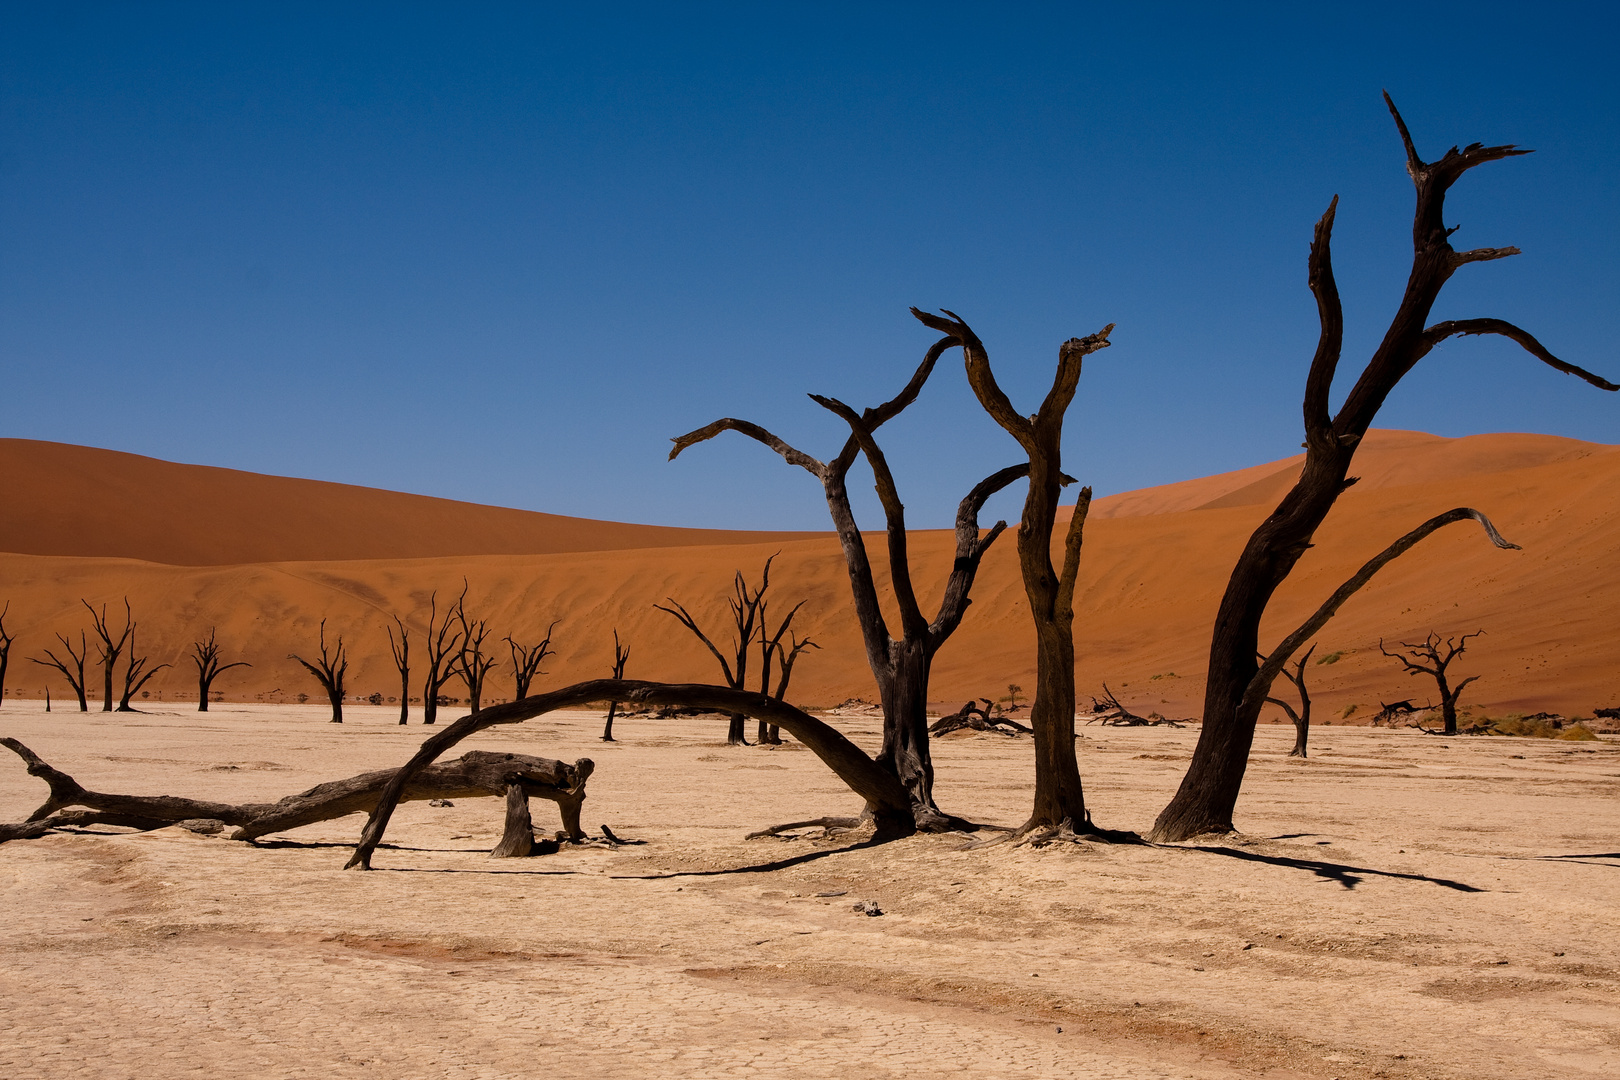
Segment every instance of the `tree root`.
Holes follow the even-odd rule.
[[[818,828],[823,831],[816,839],[828,838],[838,832],[848,831],[871,821],[869,817],[858,816],[850,817],[827,816],[819,818],[776,825],[748,834],[745,838],[749,840],[770,837],[787,840],[808,838],[791,832],[792,830]]]

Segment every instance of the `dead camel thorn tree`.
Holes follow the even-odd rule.
[[[514,670],[514,701],[529,696],[530,687],[536,676],[546,674],[538,669],[547,656],[556,655],[551,646],[554,629],[559,620],[553,620],[548,627],[544,639],[532,646],[521,645],[509,636],[504,639],[509,646]]]
[[[401,679],[400,712],[398,723],[401,727],[407,725],[409,712],[409,644],[408,629],[398,615],[393,615],[394,627],[385,626],[389,639],[391,654]],[[394,636],[395,627],[399,632],[398,641]]]
[[[1286,700],[1268,696],[1266,701],[1283,709],[1295,728],[1295,742],[1288,756],[1306,758],[1312,704],[1305,680],[1305,668],[1316,646],[1313,642],[1309,649],[1298,658],[1293,672],[1285,664],[1278,672],[1294,686],[1300,698],[1300,707],[1297,712]]]
[[[59,658],[49,649],[44,650],[46,659],[30,657],[30,662],[58,670],[64,677],[77,696],[80,712],[88,712],[84,668],[88,650],[86,633],[81,629],[81,645],[77,653],[73,650],[70,639],[61,633],[56,635],[73,662],[72,666]],[[47,695],[47,711],[49,711],[49,699]]]
[[[1333,601],[1257,664],[1259,626],[1271,597],[1306,550],[1340,494],[1356,480],[1347,475],[1356,448],[1394,387],[1433,348],[1454,336],[1492,334],[1506,337],[1549,366],[1611,392],[1619,386],[1555,357],[1535,337],[1511,323],[1489,317],[1427,324],[1431,309],[1446,282],[1460,267],[1518,254],[1516,247],[1454,251],[1444,219],[1445,193],[1469,168],[1528,152],[1510,145],[1453,147],[1433,163],[1421,160],[1405,124],[1386,92],[1385,100],[1399,133],[1416,193],[1413,227],[1413,259],[1405,292],[1385,335],[1336,414],[1328,407],[1343,340],[1343,314],[1331,266],[1330,243],[1337,196],[1317,224],[1309,258],[1309,284],[1317,302],[1320,326],[1318,346],[1306,380],[1303,403],[1307,455],[1299,480],[1252,536],[1236,564],[1218,610],[1212,634],[1202,729],[1193,759],[1176,795],[1156,820],[1152,839],[1177,842],[1207,832],[1230,831],[1258,716],[1281,665],[1330,617]],[[1496,545],[1511,548],[1479,512],[1461,507],[1425,523],[1372,562],[1381,565],[1442,524],[1470,517],[1480,522]],[[1366,567],[1334,597],[1359,587],[1371,574]]]
[[[0,704],[3,704],[3,698],[10,651],[15,638],[7,632],[4,625],[5,616],[9,611],[9,600],[4,607],[0,609]]]
[[[252,666],[246,662],[236,662],[220,665],[220,647],[216,640],[216,631],[212,627],[207,638],[193,642],[191,659],[197,668],[199,693],[199,712],[209,712],[209,699],[212,683],[217,676],[225,671],[237,666]]]
[[[1381,638],[1378,646],[1383,654],[1402,663],[1406,672],[1411,675],[1426,674],[1435,679],[1440,695],[1443,724],[1442,735],[1457,735],[1456,703],[1464,689],[1480,676],[1471,676],[1454,687],[1449,685],[1446,672],[1451,663],[1465,651],[1467,641],[1485,633],[1481,630],[1455,639],[1447,638],[1443,643],[1436,633],[1430,632],[1422,643],[1401,642],[1401,647],[1409,653],[1411,658],[1387,651]]]
[[[486,621],[481,619],[471,619],[466,612],[465,603],[467,587],[464,581],[464,588],[455,609],[460,639],[460,652],[452,662],[452,671],[461,678],[468,692],[469,712],[478,712],[481,706],[482,691],[488,674],[497,664],[496,657],[484,655],[483,646],[490,633]]]
[[[1093,827],[1085,803],[1076,757],[1074,724],[1076,707],[1073,601],[1091,489],[1082,487],[1066,532],[1061,571],[1054,567],[1051,548],[1061,487],[1073,481],[1062,472],[1061,438],[1065,416],[1076,392],[1085,356],[1108,347],[1113,323],[1084,338],[1071,338],[1060,347],[1057,368],[1051,388],[1035,414],[1021,415],[997,383],[985,347],[965,321],[947,309],[940,317],[912,308],[913,315],[930,328],[948,334],[962,346],[968,380],[983,409],[1017,441],[1028,457],[1028,490],[1016,538],[1020,569],[1037,636],[1037,680],[1030,717],[1035,746],[1035,787],[1032,814],[1016,834],[1020,837],[1034,830],[1061,830],[1101,836]]]
[[[751,590],[739,569],[734,574],[733,595],[727,602],[732,616],[733,630],[729,659],[700,627],[687,609],[672,597],[666,598],[671,606],[654,605],[655,609],[671,614],[695,635],[719,662],[726,685],[735,690],[744,690],[747,666],[755,636],[760,633],[765,594],[769,587],[769,574],[775,553],[765,561],[760,586]],[[747,745],[743,714],[733,713],[729,718],[727,745]]]
[[[118,658],[133,632],[133,619],[127,596],[123,601],[126,609],[126,624],[115,642],[106,617],[106,604],[99,613],[86,601],[81,599],[81,603],[92,615],[93,627],[99,638],[104,681],[103,711],[114,711],[112,692],[114,668]]]
[[[134,712],[131,700],[157,672],[172,665],[162,664],[147,670],[146,665],[150,658],[145,656],[138,656],[136,648],[136,629],[138,624],[132,623],[128,641],[129,657],[124,679],[124,684],[117,711],[122,712]]]
[[[621,642],[616,628],[614,628],[614,659],[612,665],[612,680],[621,681],[630,655],[629,645]],[[611,700],[608,707],[601,741],[614,742],[612,730],[618,704],[618,700]]]
[[[332,707],[332,723],[343,723],[343,711],[344,683],[349,662],[341,634],[337,637],[335,650],[330,652],[324,635],[325,618],[320,623],[320,657],[315,664],[295,654],[289,654],[288,658],[297,661],[319,681],[326,692]]]
[[[459,655],[461,644],[459,633],[453,630],[453,608],[448,611],[441,623],[436,615],[436,591],[430,595],[430,613],[425,640],[427,667],[423,692],[423,723],[430,726],[435,724],[441,687],[453,676],[455,660]]]
[[[768,630],[766,605],[761,606],[759,636],[762,654],[761,661],[760,692],[784,702],[794,668],[800,654],[807,648],[821,649],[819,645],[807,637],[801,640],[790,628],[793,619],[806,601],[800,601],[789,612],[773,633]],[[781,745],[781,740],[778,727],[762,719],[758,721],[756,740],[759,744]],[[777,661],[780,668],[780,677],[773,692],[771,685],[773,661]],[[790,637],[785,645],[782,640],[784,633]]]

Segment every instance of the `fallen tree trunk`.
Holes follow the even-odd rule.
[[[36,836],[54,828],[106,823],[150,830],[196,819],[214,820],[235,828],[229,839],[245,840],[374,809],[397,769],[380,770],[319,785],[273,803],[230,804],[171,796],[141,796],[92,792],[14,739],[0,738],[1,743],[27,762],[28,772],[47,783],[51,795],[22,825],[0,825],[0,841]],[[400,796],[401,801],[486,797],[516,798],[514,789],[522,794],[524,820],[529,795],[557,802],[564,830],[572,840],[584,837],[579,821],[585,785],[595,766],[589,758],[571,764],[527,755],[474,751],[459,758],[425,768],[412,777]],[[516,845],[509,827],[502,847]]]

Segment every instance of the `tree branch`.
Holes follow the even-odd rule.
[[[1332,423],[1329,405],[1331,388],[1341,354],[1344,327],[1342,306],[1331,264],[1331,236],[1338,199],[1336,194],[1316,226],[1308,262],[1308,283],[1317,301],[1320,328],[1318,346],[1308,374],[1303,402],[1306,439],[1330,440]]]
[[[774,450],[791,464],[800,466],[819,478],[825,476],[826,466],[815,458],[798,450],[764,428],[750,422],[731,418],[722,418],[700,429],[672,439],[674,445],[667,460],[673,460],[689,446],[712,438],[725,430],[733,430],[752,438]]]
[[[1533,356],[1558,371],[1576,376],[1597,388],[1609,391],[1620,391],[1620,386],[1577,366],[1562,361],[1547,350],[1533,335],[1506,321],[1492,318],[1481,318],[1465,320],[1448,320],[1430,327],[1423,332],[1418,359],[1448,338],[1457,335],[1497,335],[1505,337],[1517,343]]]

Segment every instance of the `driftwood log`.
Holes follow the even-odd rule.
[[[26,761],[28,772],[48,784],[50,796],[24,823],[0,826],[0,841],[38,837],[54,828],[104,824],[151,830],[189,821],[213,821],[235,829],[229,839],[246,840],[356,813],[371,813],[397,769],[385,769],[326,783],[272,803],[232,804],[178,797],[111,794],[90,791],[13,738],[0,738],[0,743]],[[527,755],[473,751],[453,760],[433,765],[415,774],[399,798],[404,801],[486,797],[504,797],[507,808],[505,836],[492,855],[528,855],[534,846],[527,801],[532,796],[557,802],[565,834],[576,841],[584,837],[579,818],[587,781],[595,766],[589,758],[571,764]]]

